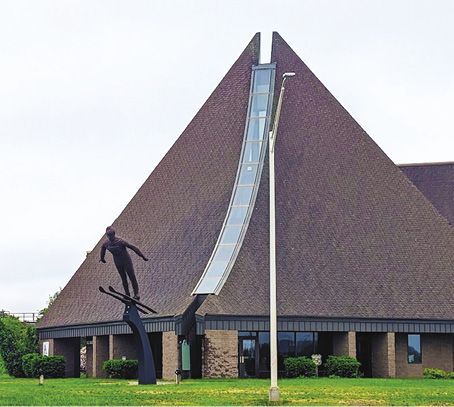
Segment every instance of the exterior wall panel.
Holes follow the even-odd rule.
[[[400,333],[396,335],[396,375],[400,377],[418,377],[422,376],[424,368],[437,368],[449,371],[454,370],[454,334],[421,334],[421,341],[422,363],[418,364],[409,364],[407,360],[407,335]]]
[[[207,330],[205,333],[203,344],[203,358],[202,362],[203,370],[203,377],[209,378],[222,377],[238,377],[238,331],[229,331]]]

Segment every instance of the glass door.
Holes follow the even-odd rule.
[[[257,359],[256,354],[256,338],[239,338],[239,375],[243,378],[252,377],[256,377],[256,363]]]

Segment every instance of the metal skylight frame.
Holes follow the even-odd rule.
[[[252,78],[250,87],[248,108],[241,152],[235,181],[226,215],[219,235],[212,253],[203,273],[192,293],[193,295],[200,294],[218,294],[222,288],[235,262],[246,233],[255,203],[260,182],[264,159],[267,151],[268,133],[270,125],[273,101],[276,63],[270,64],[262,64],[252,67]],[[227,246],[234,247],[227,262],[225,259],[222,263],[226,263],[223,271],[221,275],[207,276],[210,270],[214,270],[215,265],[214,260],[218,254]],[[270,71],[268,92],[260,92],[254,93],[254,89],[256,80],[256,73],[262,70],[268,70]],[[252,105],[255,96],[268,95],[268,97],[265,116],[251,116]],[[244,162],[244,158],[246,146],[250,143],[256,143],[260,145],[259,161],[249,162]],[[243,187],[252,187],[252,192],[248,205],[234,205],[234,201],[237,191]],[[239,184],[240,176],[245,173],[242,170],[245,165],[257,166],[253,184]],[[233,208],[247,208],[242,225],[234,225],[228,222]],[[240,226],[240,232],[235,243],[221,243],[227,227]],[[260,130],[260,120],[264,120],[263,134],[256,140],[247,138],[248,136],[251,124],[258,125]],[[211,284],[208,279],[212,279],[215,283],[211,289],[203,289],[204,284]],[[220,260],[217,266],[222,266]]]

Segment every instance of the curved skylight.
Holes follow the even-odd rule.
[[[192,294],[218,294],[227,278],[234,264],[248,226],[251,214],[254,206],[261,175],[266,149],[269,124],[273,100],[275,64],[265,64],[252,67],[252,84],[250,92],[247,120],[237,174],[228,210],[219,236],[212,254],[201,278],[195,288]]]

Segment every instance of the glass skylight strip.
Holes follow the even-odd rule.
[[[219,236],[212,254],[201,278],[194,289],[193,294],[218,294],[227,278],[234,264],[248,226],[256,198],[267,147],[267,136],[273,100],[275,64],[266,64],[253,67],[246,124],[244,133],[243,142],[236,178],[227,213]]]

